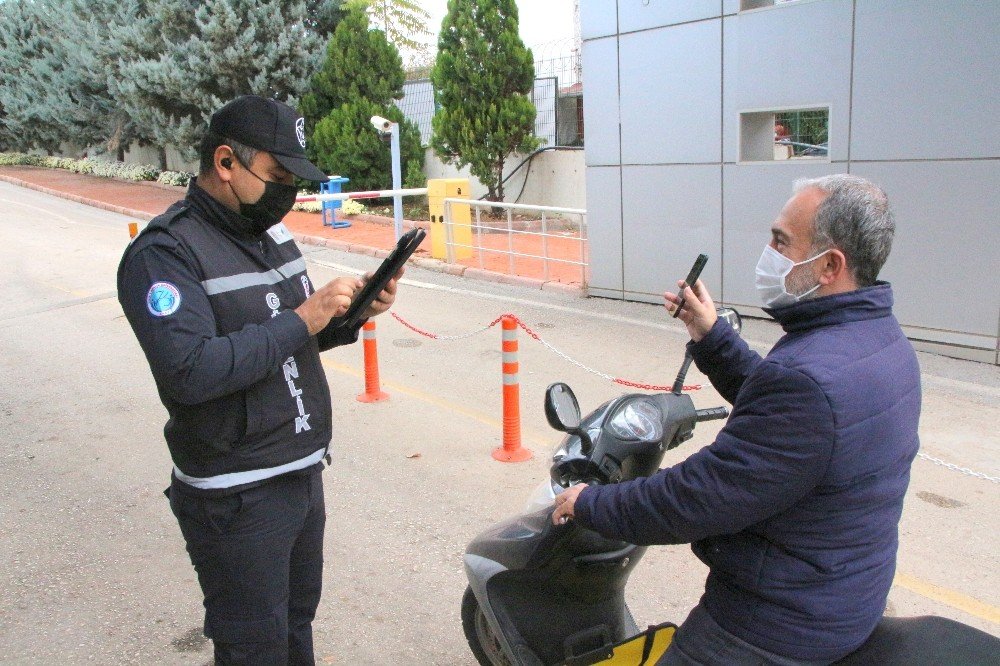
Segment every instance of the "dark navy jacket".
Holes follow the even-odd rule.
[[[328,329],[312,338],[301,318],[294,311],[312,291],[304,259],[283,224],[266,231],[254,230],[250,221],[213,199],[193,181],[186,197],[151,222],[126,250],[118,270],[118,298],[147,358],[162,401],[170,415],[164,431],[178,478],[212,479],[206,482],[187,481],[207,491],[246,484],[241,473],[282,467],[312,467],[323,457],[331,439],[331,398],[318,351],[357,340],[358,330]]]
[[[898,538],[897,531],[912,461],[917,452],[921,392],[917,357],[891,312],[893,293],[887,282],[853,292],[823,297],[768,311],[787,332],[763,360],[721,319],[701,342],[688,344],[698,366],[732,407],[731,416],[715,441],[680,463],[650,477],[616,485],[586,488],[575,503],[575,517],[599,532],[637,544],[692,543],[693,551],[710,569],[702,602],[721,627],[750,643],[783,656],[806,660],[835,660],[854,650],[869,636],[883,612],[894,574]]]

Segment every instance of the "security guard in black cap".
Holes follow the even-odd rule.
[[[363,280],[340,277],[317,289],[307,275],[304,259],[281,221],[296,199],[293,176],[319,182],[327,177],[306,159],[303,120],[290,106],[257,96],[242,96],[214,113],[200,151],[200,171],[184,198],[151,222],[124,253],[118,272],[118,298],[146,356],[169,417],[164,432],[174,465],[168,495],[205,597],[205,634],[214,641],[216,664],[314,664],[311,626],[321,593],[325,512],[320,474],[331,438],[331,397],[318,352],[357,340],[358,330],[330,326],[331,318],[344,313]],[[372,317],[390,308],[397,290],[394,278],[365,314]]]

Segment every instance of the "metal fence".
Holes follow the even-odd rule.
[[[775,113],[774,117],[775,131],[775,144],[787,147],[787,157],[810,157],[827,156],[828,149],[829,109],[814,109],[812,110],[798,110]]]
[[[554,280],[566,283],[578,283],[585,288],[588,282],[588,251],[586,209],[581,209],[452,198],[443,199],[447,259],[448,263],[456,263],[456,248],[472,249],[479,267],[515,275],[534,275],[546,281]],[[469,224],[454,222],[452,212],[453,204],[467,204],[475,211]],[[456,242],[455,228],[459,226],[470,228],[471,244]],[[498,219],[491,215],[499,209],[504,210],[504,217]]]
[[[582,146],[584,142],[582,72],[580,53],[571,40],[562,40],[534,48],[536,77],[531,96],[536,108],[535,135],[543,141],[543,146]],[[423,145],[429,145],[432,134],[432,119],[436,110],[432,84],[428,78],[407,80],[403,87],[403,98],[395,102],[406,118],[418,125]]]

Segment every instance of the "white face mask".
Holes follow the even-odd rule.
[[[805,298],[819,288],[819,283],[801,294],[792,294],[787,290],[786,278],[793,268],[813,261],[831,250],[826,250],[806,260],[797,263],[778,252],[768,244],[764,250],[759,260],[755,271],[756,275],[755,285],[764,307],[773,308],[793,304]]]

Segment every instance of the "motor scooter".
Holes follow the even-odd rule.
[[[625,601],[624,591],[630,575],[647,548],[604,537],[571,521],[562,525],[551,524],[554,496],[576,483],[607,484],[648,476],[658,471],[665,453],[691,438],[698,422],[727,418],[728,408],[696,409],[690,397],[681,391],[692,358],[687,354],[670,392],[655,394],[626,394],[610,400],[583,418],[573,390],[565,383],[553,383],[546,391],[544,407],[549,426],[566,434],[553,456],[549,476],[532,495],[524,513],[496,524],[472,540],[463,559],[469,584],[463,597],[461,614],[464,633],[475,657],[482,666],[587,666],[591,664],[654,665],[669,645],[676,627],[668,622],[640,631]],[[846,665],[1000,664],[1000,639],[963,624],[939,617],[913,618],[884,618],[864,645],[839,663]],[[739,332],[742,322],[736,310],[721,307],[718,314]]]

